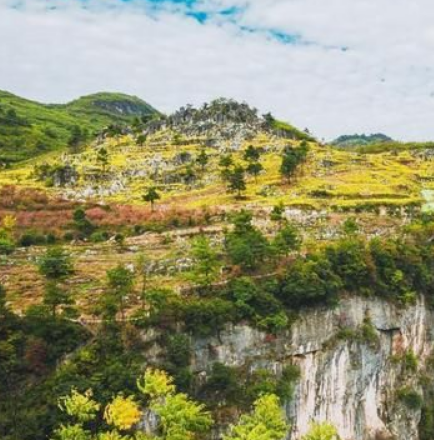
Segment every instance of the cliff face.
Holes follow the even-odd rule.
[[[193,360],[192,367],[195,373],[205,375],[215,361],[234,367],[246,367],[252,369],[265,368],[279,374],[286,365],[295,364],[300,367],[301,376],[296,385],[293,399],[285,404],[286,413],[292,425],[291,440],[299,439],[307,430],[312,419],[319,421],[327,420],[336,425],[343,440],[418,440],[418,426],[421,412],[419,408],[406,404],[398,392],[403,389],[422,394],[419,379],[431,354],[434,335],[434,314],[426,306],[422,297],[415,305],[399,308],[392,304],[375,299],[353,298],[341,300],[340,305],[333,309],[314,309],[302,312],[290,331],[273,337],[245,325],[229,326],[216,337],[193,341]],[[413,353],[418,360],[416,369],[410,371],[403,361],[407,353]]]

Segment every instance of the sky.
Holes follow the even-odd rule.
[[[247,102],[263,113],[268,112],[303,129],[307,127],[320,139],[332,139],[342,134],[383,132],[399,140],[434,140],[434,6],[431,0],[0,0],[0,89],[43,102],[66,102],[83,95],[100,91],[117,91],[139,96],[161,111],[171,112],[188,103],[195,105],[223,96]]]

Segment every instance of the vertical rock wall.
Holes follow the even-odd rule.
[[[397,391],[405,386],[421,394],[418,376],[423,372],[426,360],[431,355],[434,336],[434,315],[426,306],[422,298],[414,305],[403,308],[379,300],[354,297],[342,300],[336,309],[313,309],[302,312],[290,331],[273,337],[246,325],[229,326],[216,337],[193,341],[193,370],[200,375],[209,372],[214,362],[220,362],[232,367],[265,368],[279,374],[287,364],[297,364],[301,370],[301,376],[296,386],[293,399],[284,406],[292,426],[291,440],[299,439],[307,430],[311,420],[323,421],[328,420],[336,425],[343,440],[418,440],[419,409],[409,409],[397,396]],[[375,336],[374,342],[358,337],[339,338],[343,328],[352,329],[355,335],[368,319]],[[411,350],[418,359],[418,372],[405,372],[400,359]]]

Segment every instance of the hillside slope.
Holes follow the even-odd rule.
[[[121,94],[107,93],[100,93],[83,97],[69,103],[61,105],[48,105],[25,99],[4,91],[0,91],[0,163],[12,163],[65,147],[78,126],[83,140],[91,139],[94,134],[109,124],[131,121],[133,117],[151,115],[158,112],[139,98]]]

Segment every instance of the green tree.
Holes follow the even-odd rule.
[[[202,287],[207,287],[218,278],[220,265],[218,255],[211,245],[209,239],[202,235],[198,237],[193,241],[192,250],[192,256],[195,262],[192,273],[194,282]]]
[[[255,182],[257,182],[257,177],[261,172],[264,169],[262,165],[258,162],[251,162],[253,163],[249,163],[246,169],[247,173],[255,177]]]
[[[323,254],[309,256],[305,259],[299,258],[289,267],[283,277],[280,281],[277,294],[281,301],[286,305],[291,308],[318,303],[331,303],[335,301],[339,292],[342,287],[342,281],[334,272],[330,264]]]
[[[116,303],[116,311],[119,310],[123,321],[125,318],[125,302],[127,298],[131,293],[134,285],[134,274],[130,270],[119,264],[116,268],[107,271],[107,275],[109,291],[109,304]]]
[[[44,255],[40,259],[38,263],[39,272],[43,275],[50,280],[59,280],[68,276],[73,273],[73,267],[72,263],[71,258],[67,252],[60,247],[51,247],[53,248],[48,248]]]
[[[241,198],[241,194],[246,190],[245,171],[243,167],[237,164],[232,172],[229,173],[227,179],[228,187],[228,191],[232,193],[237,193],[237,198]]]
[[[298,164],[298,160],[296,152],[291,148],[287,148],[284,152],[280,168],[281,175],[290,182],[294,175]]]
[[[352,237],[356,235],[359,231],[359,227],[356,220],[352,217],[348,217],[343,223],[342,228],[342,232],[349,237]]]
[[[80,148],[86,140],[87,136],[87,135],[86,131],[81,129],[79,125],[74,125],[71,129],[71,133],[68,142],[68,147],[71,152],[71,153],[75,154],[79,152]]]
[[[151,210],[154,211],[154,205],[157,200],[161,199],[161,197],[159,193],[157,191],[155,187],[149,187],[145,195],[143,195],[143,200],[147,202],[150,202],[151,206]]]
[[[244,155],[244,160],[248,162],[258,162],[260,158],[261,154],[261,153],[259,148],[255,148],[253,145],[249,145],[247,149],[245,150]]]
[[[100,165],[102,169],[102,172],[105,174],[107,167],[109,163],[109,154],[106,148],[103,147],[98,150],[98,151],[96,159],[97,161]]]
[[[45,287],[43,299],[43,304],[48,307],[51,312],[52,317],[55,318],[57,315],[57,309],[61,306],[69,305],[73,303],[72,299],[66,290],[60,287],[57,282],[53,281],[49,281]]]
[[[143,134],[139,134],[136,139],[136,143],[140,146],[142,146],[146,143],[147,137],[146,135],[142,133]]]
[[[206,152],[205,149],[201,149],[200,153],[199,154],[196,159],[196,161],[199,165],[201,168],[202,172],[204,171],[205,167],[208,163],[209,161],[209,157]]]
[[[231,426],[228,434],[223,436],[223,440],[283,440],[286,436],[290,427],[286,422],[280,405],[279,398],[273,394],[265,394],[257,399],[254,403],[253,411],[249,414],[242,415],[238,423]]]
[[[276,222],[277,222],[281,225],[284,219],[285,207],[282,201],[280,203],[274,206],[270,214],[270,220]]]
[[[219,166],[225,169],[228,169],[235,164],[234,163],[232,156],[229,154],[221,157],[219,161]]]
[[[73,218],[74,226],[80,233],[85,235],[86,236],[90,235],[95,229],[95,227],[87,217],[86,214],[85,210],[81,208],[77,208],[74,212],[73,214]]]
[[[301,240],[299,232],[295,226],[291,224],[285,224],[281,230],[277,232],[272,244],[274,248],[278,255],[283,255],[288,256],[290,252],[300,249]]]
[[[225,235],[225,242],[227,253],[232,264],[240,266],[244,270],[253,270],[263,263],[269,255],[270,248],[267,240],[261,232],[252,225],[252,214],[247,211],[243,210],[233,217],[234,229]]]
[[[332,424],[326,422],[324,423],[312,423],[308,432],[306,435],[302,437],[302,440],[339,440],[338,433],[336,429]]]

